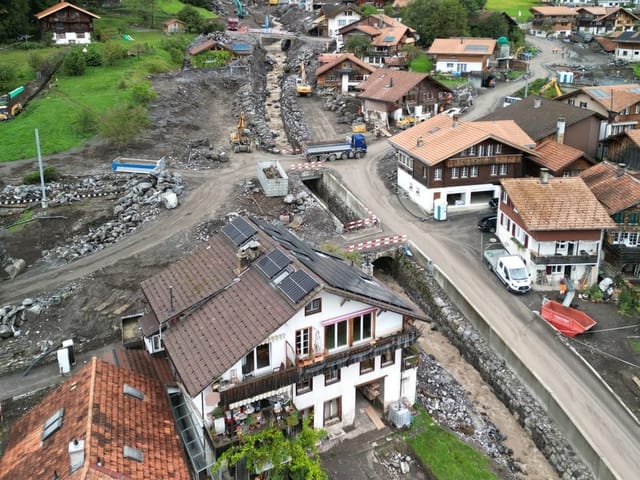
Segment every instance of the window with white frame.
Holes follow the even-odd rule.
[[[547,274],[562,274],[564,271],[563,265],[551,265],[547,266]]]
[[[329,385],[340,381],[340,368],[332,368],[324,371],[324,379],[325,385]]]
[[[296,355],[301,356],[308,356],[310,353],[310,349],[311,327],[307,328],[301,329],[295,332],[295,341]]]
[[[484,156],[485,154],[485,146],[482,144],[478,145],[477,144],[477,148],[478,156]]]
[[[396,351],[392,349],[384,352],[381,355],[381,366],[383,367],[391,365],[395,363],[395,357]]]
[[[487,148],[486,155],[488,156],[492,156],[493,154],[494,145],[493,144],[489,144],[485,147]]]
[[[435,167],[433,170],[433,180],[436,181],[441,181],[442,179],[442,168],[440,167]]]
[[[461,178],[468,178],[469,174],[469,168],[465,166],[462,166],[460,170],[460,174]]]
[[[353,325],[353,343],[362,341],[370,339],[372,335],[372,313],[366,313],[366,314],[356,317],[352,319]]]
[[[507,203],[508,199],[508,195],[506,191],[503,190],[502,193],[502,201],[503,203]]]
[[[459,177],[459,168],[457,167],[452,167],[451,170],[451,179],[458,179]]]
[[[470,167],[470,175],[473,179],[473,177],[478,177],[479,171],[479,167],[476,165]]]
[[[490,175],[493,176],[497,176],[498,174],[498,165],[496,164],[492,164],[490,167]]]
[[[397,154],[398,162],[412,172],[413,168],[413,158],[406,154],[402,152],[398,152]]]
[[[476,155],[476,146],[474,145],[475,146],[471,146],[468,150],[470,156],[472,156]]]
[[[307,393],[312,391],[313,389],[313,377],[309,377],[307,378],[303,378],[299,380],[296,384],[296,395],[299,395]]]
[[[501,143],[497,143],[495,146],[495,153],[497,154],[501,154],[502,152],[502,145]]]
[[[242,361],[242,374],[249,374],[257,370],[268,367],[270,364],[270,343],[264,343],[266,344],[259,345],[245,356]]]
[[[342,27],[347,25],[347,20],[345,19],[338,19],[338,23],[337,21],[339,27]]]
[[[499,167],[499,174],[500,176],[504,176],[507,175],[508,169],[508,165],[506,164],[500,164]]]
[[[348,342],[347,334],[348,332],[348,320],[343,320],[345,321],[338,322],[334,324],[325,326],[325,348],[329,350],[333,349],[347,346]]]
[[[627,245],[630,246],[637,246],[638,244],[638,232],[629,232],[628,242]]]
[[[322,308],[322,303],[321,298],[315,298],[305,306],[305,315],[310,315],[321,312]]]
[[[428,169],[425,165],[423,165],[422,170],[422,177],[425,181],[427,179],[427,175]]]
[[[636,114],[640,114],[640,104],[636,104],[634,108],[634,113]]]

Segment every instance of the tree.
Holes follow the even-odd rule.
[[[0,42],[13,42],[17,40],[20,35],[35,33],[34,26],[30,21],[32,17],[28,0],[4,0],[0,9]]]
[[[99,134],[102,138],[116,146],[123,146],[136,136],[147,126],[149,122],[147,110],[141,106],[117,105],[103,113],[98,122],[98,130]]]
[[[127,6],[131,7],[133,11],[134,10],[139,12],[142,16],[143,22],[152,28],[155,26],[155,20],[157,5],[158,0],[126,0]]]
[[[364,56],[371,46],[371,40],[367,36],[360,34],[350,35],[347,40],[344,46],[347,51],[352,53],[358,57]]]
[[[402,19],[405,24],[415,29],[420,37],[419,42],[424,45],[430,45],[435,38],[445,38],[468,35],[468,15],[465,7],[460,0],[415,0],[403,9]]]
[[[314,430],[305,419],[301,433],[294,437],[287,438],[281,430],[273,426],[254,434],[243,436],[240,443],[225,451],[217,460],[212,469],[214,473],[218,472],[226,465],[233,467],[243,461],[246,465],[247,469],[251,472],[259,473],[264,471],[265,478],[274,479],[284,479],[287,474],[294,480],[327,480],[327,474],[322,470],[316,445],[325,432]]]
[[[372,5],[366,4],[362,6],[361,10],[362,14],[365,18],[370,16],[378,13],[378,9],[374,6]]]
[[[491,38],[497,39],[502,36],[509,37],[509,24],[501,12],[493,12],[488,16],[478,20],[478,23],[472,27],[473,36]]]
[[[188,32],[196,33],[201,32],[204,26],[204,19],[195,8],[189,5],[186,5],[179,11],[177,17],[185,23],[185,27]]]

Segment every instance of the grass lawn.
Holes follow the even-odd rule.
[[[420,54],[411,62],[410,67],[410,71],[414,72],[423,73],[430,73],[433,67],[433,62],[428,56],[424,54]]]
[[[489,458],[458,439],[455,435],[443,429],[433,422],[424,409],[420,409],[418,414],[415,418],[410,432],[404,435],[404,439],[414,452],[421,460],[424,465],[428,465],[434,476],[439,480],[498,480],[497,476],[492,470]]]
[[[496,11],[503,11],[509,14],[513,18],[520,23],[524,23],[530,15],[529,8],[533,6],[537,6],[541,4],[541,1],[531,0],[487,0],[485,7],[487,10]]]

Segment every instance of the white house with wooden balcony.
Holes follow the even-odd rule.
[[[496,234],[510,254],[521,255],[536,287],[541,290],[556,288],[561,278],[569,279],[578,288],[584,288],[596,282],[602,255],[602,247],[605,230],[616,225],[581,177],[550,178],[547,172],[543,170],[538,178],[501,179],[502,189],[498,210]]]
[[[416,358],[412,347],[418,338],[414,320],[427,318],[416,307],[343,259],[317,251],[284,228],[256,219],[237,217],[231,221],[202,248],[141,284],[151,311],[141,322],[148,350],[152,353],[164,352],[171,361],[184,394],[204,426],[215,425],[214,441],[224,442],[244,428],[247,417],[257,415],[259,422],[278,421],[293,408],[303,416],[312,416],[315,428],[351,426],[357,414],[356,397],[365,398],[382,413],[398,402],[414,403],[416,393]],[[211,418],[217,406],[226,411],[225,420]]]

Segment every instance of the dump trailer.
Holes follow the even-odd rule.
[[[134,158],[130,158],[119,156],[112,161],[112,172],[131,173],[138,173],[156,175],[165,169],[165,161],[164,157],[158,160],[153,160]]]
[[[493,271],[510,292],[517,293],[525,293],[531,290],[532,286],[532,282],[525,265],[522,259],[516,255],[512,255],[500,245],[493,248],[489,248],[484,251],[484,257],[490,270]]]
[[[304,151],[307,161],[325,161],[323,160],[333,161],[337,159],[360,158],[366,154],[367,150],[366,137],[362,134],[354,134],[343,141],[333,141],[309,143],[304,145]]]

